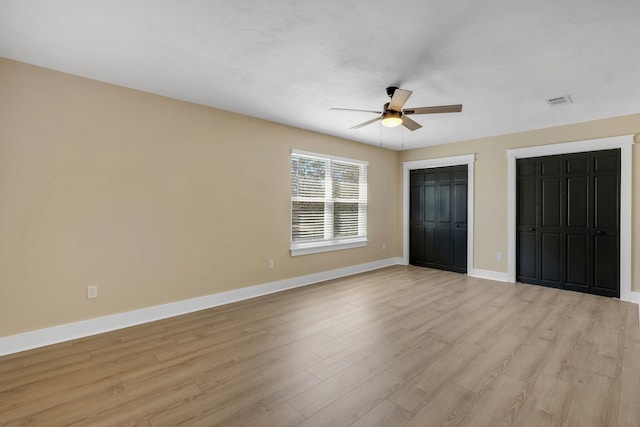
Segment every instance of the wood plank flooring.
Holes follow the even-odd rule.
[[[637,305],[613,299],[529,285],[499,283],[458,274],[410,266],[398,266],[232,304],[135,327],[0,358],[0,426],[116,426],[363,426],[599,426],[640,427],[640,336]]]

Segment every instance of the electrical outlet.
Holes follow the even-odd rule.
[[[497,252],[496,257],[497,261],[502,261],[503,259],[503,253],[501,252]]]
[[[87,287],[87,299],[92,299],[97,298],[97,285],[91,285]]]
[[[273,269],[275,264],[274,265],[274,261],[273,259],[269,259],[268,262],[268,267],[269,269]]]

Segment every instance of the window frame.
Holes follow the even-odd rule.
[[[368,214],[368,162],[364,161],[318,153],[292,149],[289,158],[290,170],[291,168],[291,162],[294,155],[310,157],[329,162],[330,168],[333,162],[337,162],[353,164],[364,167],[364,190],[362,179],[360,182],[360,188],[359,195],[364,194],[364,200],[365,212],[363,221],[358,221],[359,234],[363,232],[363,236],[339,238],[334,238],[332,233],[336,230],[333,224],[333,210],[335,203],[325,203],[325,236],[328,234],[331,238],[320,239],[302,242],[293,242],[293,207],[294,199],[291,186],[293,178],[290,171],[289,181],[290,195],[290,250],[292,256],[296,256],[361,247],[368,246],[367,230]],[[329,169],[328,174],[329,179],[325,179],[326,184],[325,191],[326,195],[331,194],[333,189],[333,181],[331,178],[331,169]],[[330,230],[326,229],[331,224]],[[362,201],[362,196],[358,198]]]

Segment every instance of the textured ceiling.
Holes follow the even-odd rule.
[[[277,0],[264,1],[78,0],[0,0],[0,56],[115,84],[150,92],[392,149],[412,148],[640,112],[640,0],[563,0],[527,2],[515,0],[456,1],[424,0],[413,1]],[[384,87],[396,85],[414,92],[405,107],[463,103],[463,113],[411,116],[425,127],[413,132],[402,128],[383,128],[377,123],[355,131],[347,128],[376,116],[365,113],[329,111],[330,107],[380,110],[387,100]],[[550,108],[545,99],[570,94],[575,104]]]

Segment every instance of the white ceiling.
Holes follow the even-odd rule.
[[[367,0],[272,0],[268,1],[228,0],[56,0],[0,0],[0,56],[115,84],[235,112],[392,149],[406,149],[640,112],[640,0],[483,0]],[[383,128],[377,123],[355,131],[347,128],[376,116],[365,113],[329,111],[330,107],[380,110],[388,98],[384,89],[393,84],[414,92],[405,107],[463,103],[463,113],[411,116],[425,127],[413,132],[402,128]],[[569,94],[576,103],[550,108],[545,99]]]

